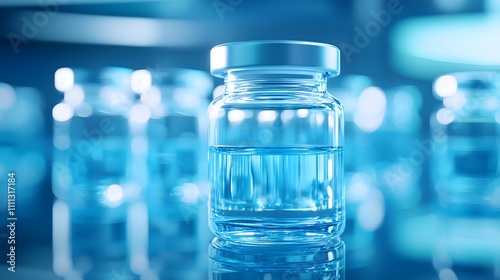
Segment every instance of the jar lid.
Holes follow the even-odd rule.
[[[301,70],[306,69],[323,72],[328,77],[334,77],[339,75],[340,71],[340,52],[338,48],[332,45],[321,43],[298,41],[287,41],[274,40],[272,41],[255,41],[237,42],[218,45],[212,48],[210,54],[211,62],[211,75],[224,78],[229,70],[247,69],[250,68],[254,69],[273,68],[294,69]]]

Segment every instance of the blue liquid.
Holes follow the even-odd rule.
[[[213,233],[223,238],[244,243],[268,243],[279,242],[302,243],[315,243],[328,240],[342,233],[345,216],[344,209],[343,170],[343,150],[337,147],[284,148],[229,148],[211,147],[209,151],[209,172],[211,188],[210,207],[210,227]]]

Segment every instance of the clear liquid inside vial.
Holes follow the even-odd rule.
[[[270,243],[279,242],[302,243],[313,243],[329,240],[342,232],[345,219],[343,205],[344,195],[342,190],[343,174],[343,147],[313,146],[315,147],[289,147],[244,148],[210,147],[209,153],[211,190],[210,207],[211,212],[210,229],[220,237],[244,243]]]

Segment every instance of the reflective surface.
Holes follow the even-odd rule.
[[[215,238],[211,243],[209,249],[209,279],[260,279],[264,280],[281,279],[316,279],[345,280],[345,244],[339,239],[335,239],[321,246],[297,246],[285,244],[270,246],[243,246]]]

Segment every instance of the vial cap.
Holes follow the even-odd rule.
[[[237,42],[218,45],[212,48],[210,55],[211,60],[210,64],[212,76],[224,78],[229,70],[248,69],[282,68],[285,69],[309,70],[323,72],[326,77],[334,77],[339,75],[340,71],[340,52],[338,48],[332,45],[321,43],[298,41],[281,41],[255,41]]]

